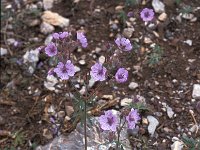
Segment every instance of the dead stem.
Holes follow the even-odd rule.
[[[192,117],[196,127],[197,127],[195,135],[197,135],[199,129],[198,124],[194,116],[194,112],[191,110],[189,110],[190,113]]]

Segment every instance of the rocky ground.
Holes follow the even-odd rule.
[[[114,86],[107,83],[96,95],[97,105],[108,104],[101,110],[113,109],[119,112],[126,107],[126,102],[131,102],[134,96],[140,99],[148,110],[140,112],[142,118],[136,130],[130,132],[128,137],[123,131],[122,138],[128,139],[126,143],[134,149],[142,149],[155,150],[160,149],[185,150],[192,149],[196,150],[200,149],[197,145],[200,143],[200,85],[200,0],[189,1],[185,0],[152,0],[68,0],[18,0],[20,1],[1,0],[1,47],[0,52],[1,56],[0,109],[0,149],[40,149],[47,149],[49,142],[51,146],[61,145],[60,149],[76,149],[77,141],[80,145],[77,149],[83,149],[82,132],[81,126],[73,127],[74,120],[73,116],[74,110],[68,96],[63,84],[55,77],[47,77],[47,73],[50,67],[56,65],[53,61],[48,59],[44,54],[39,53],[37,48],[45,43],[49,43],[52,39],[51,33],[71,29],[84,31],[88,39],[89,46],[85,49],[79,48],[75,50],[73,54],[76,61],[76,70],[79,77],[81,77],[81,73],[89,69],[93,63],[97,60],[103,61],[107,55],[106,50],[106,45],[113,42],[117,35],[121,34],[125,37],[130,39],[134,47],[132,54],[126,57],[126,61],[123,65],[129,70],[129,80],[124,84]],[[153,8],[155,12],[155,18],[151,23],[147,24],[142,21],[139,14],[144,7]],[[94,125],[91,130],[94,131],[90,137],[92,149],[96,149],[96,145],[103,142],[102,137],[98,139],[93,138],[94,134],[99,134],[96,129],[97,123],[93,121]],[[59,128],[58,134],[53,134],[50,120],[50,116],[56,116],[57,124]],[[85,91],[83,79],[76,79],[76,87],[82,95]],[[91,89],[95,89],[99,84],[90,82]],[[156,44],[159,48],[159,52],[153,48]],[[96,120],[93,115],[91,120]],[[96,112],[95,116],[101,115]]]

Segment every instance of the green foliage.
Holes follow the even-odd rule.
[[[182,136],[182,140],[189,149],[190,150],[195,150],[200,149],[200,139],[196,139],[196,140],[191,137],[192,138],[190,138],[186,136]]]
[[[14,139],[14,143],[13,143],[15,147],[22,145],[24,143],[25,139],[24,136],[25,138],[24,132],[21,132],[20,130],[18,131],[13,135]]]
[[[125,3],[126,6],[131,6],[136,4],[136,0],[126,0]]]
[[[175,2],[178,6],[180,4],[182,0],[175,0]]]
[[[129,108],[133,108],[139,110],[148,110],[148,109],[144,103],[140,102],[135,102],[137,103],[131,102],[133,103],[128,103]]]
[[[152,66],[158,63],[161,59],[163,54],[163,50],[159,45],[155,45],[155,47],[153,49],[152,53],[150,54],[148,62],[149,66]]]
[[[184,14],[188,14],[192,12],[192,7],[190,6],[185,6],[187,7],[183,7],[180,11],[180,13]]]
[[[122,22],[124,25],[125,25],[127,17],[125,12],[123,11],[122,10],[119,14],[119,18]]]

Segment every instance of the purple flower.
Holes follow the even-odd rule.
[[[118,123],[117,116],[113,114],[111,110],[106,111],[104,112],[105,114],[100,116],[99,118],[99,122],[101,127],[103,130],[107,130],[116,131],[116,130]]]
[[[103,66],[101,63],[95,63],[91,68],[90,74],[92,78],[96,81],[103,81],[107,78],[105,77],[106,75],[107,69],[104,67]]]
[[[128,71],[124,68],[119,68],[115,75],[115,78],[118,83],[122,83],[127,81],[128,77]]]
[[[133,11],[129,11],[131,12],[128,12],[127,16],[129,17],[133,17],[134,15]]]
[[[132,108],[128,115],[127,117],[126,115],[126,120],[128,123],[128,128],[131,129],[135,128],[137,122],[141,119],[138,112],[136,111],[138,110],[135,110]]]
[[[62,40],[67,37],[69,36],[69,32],[58,32],[60,33],[55,33],[52,35],[54,39],[59,40],[59,39]]]
[[[115,41],[115,42],[118,46],[118,47],[124,51],[130,51],[132,48],[132,46],[129,39],[124,38],[120,38],[118,37]]]
[[[77,39],[81,44],[83,48],[86,48],[88,44],[87,41],[86,37],[85,36],[82,32],[77,32]]]
[[[143,21],[147,22],[152,20],[154,17],[154,13],[153,9],[145,8],[140,12],[140,17],[141,17]]]
[[[59,62],[57,66],[54,70],[54,71],[57,75],[59,77],[63,80],[65,80],[69,79],[69,76],[72,76],[70,77],[74,76],[75,72],[75,68],[73,64],[72,64],[70,60],[67,60],[66,64],[64,64],[61,62]]]
[[[59,34],[57,33],[53,33],[52,37],[57,40],[59,39]]]
[[[59,34],[59,38],[62,39],[63,39],[69,36],[69,33],[67,32],[60,32]]]
[[[52,43],[49,43],[45,49],[45,53],[49,56],[51,57],[57,55],[57,50],[58,52],[57,48],[54,43],[50,42]]]

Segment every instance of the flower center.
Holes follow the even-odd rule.
[[[123,79],[124,78],[124,74],[119,74],[118,77],[119,79]]]
[[[144,15],[147,19],[149,16],[149,12],[145,12]]]
[[[62,70],[63,73],[67,73],[68,71],[69,70],[65,67],[63,67]]]
[[[101,76],[103,75],[103,68],[102,68],[98,70],[98,75]]]
[[[107,123],[111,126],[112,125],[114,121],[113,122],[113,117],[109,118],[107,118]]]
[[[135,119],[131,114],[129,117],[129,121],[135,121]]]

